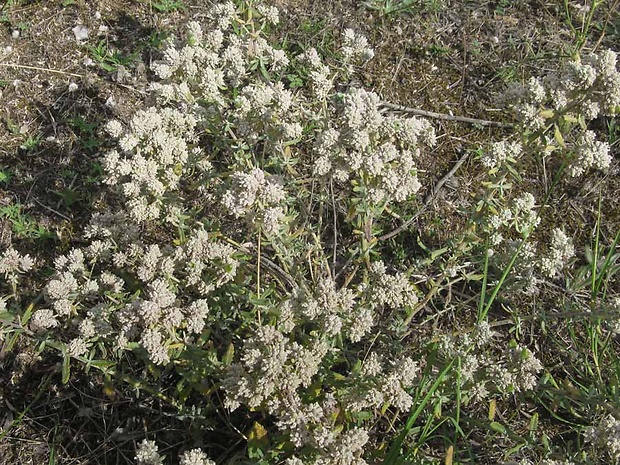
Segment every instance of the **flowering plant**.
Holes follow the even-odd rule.
[[[462,409],[478,406],[534,391],[545,368],[533,349],[494,330],[489,318],[501,288],[507,291],[501,310],[510,308],[509,298],[537,295],[539,283],[558,278],[576,252],[570,231],[554,227],[550,234],[538,233],[546,201],[512,188],[532,156],[558,154],[570,178],[611,165],[610,145],[598,140],[588,124],[598,116],[614,114],[620,104],[620,80],[613,51],[569,62],[561,71],[510,89],[507,94],[520,128],[516,137],[494,142],[479,151],[482,190],[470,196],[464,230],[436,251],[412,259],[408,270],[385,258],[386,231],[403,210],[420,203],[417,194],[426,189],[418,161],[435,146],[439,137],[428,119],[386,113],[378,94],[349,84],[352,74],[374,55],[365,38],[347,28],[333,57],[325,59],[312,47],[296,55],[268,41],[267,34],[280,21],[277,9],[249,1],[214,5],[204,25],[190,21],[182,38],[171,37],[152,69],[158,79],[150,85],[153,105],[137,111],[126,121],[110,120],[105,127],[116,146],[102,155],[105,182],[114,201],[106,211],[94,213],[83,234],[85,243],[57,256],[36,307],[13,324],[63,354],[64,381],[69,380],[71,363],[101,369],[109,379],[127,371],[138,361],[151,380],[168,376],[177,390],[167,399],[178,409],[197,407],[225,418],[245,441],[248,458],[261,463],[361,465],[382,459],[390,464],[416,421],[426,414],[427,424],[419,429],[420,445],[432,434],[431,426],[445,408],[453,410],[457,429]],[[423,328],[432,303],[441,301],[440,313],[451,309],[452,287],[460,282],[476,290],[477,310],[464,300],[459,308],[466,323],[456,331]],[[33,259],[10,248],[0,258],[0,270],[16,294],[21,277],[34,266]],[[136,461],[145,465],[163,462],[156,444],[146,440],[137,448]],[[182,464],[214,464],[204,452],[194,448],[181,455]],[[301,76],[301,84],[291,85],[292,73]],[[591,431],[589,442],[600,442]]]

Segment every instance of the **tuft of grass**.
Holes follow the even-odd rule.
[[[39,223],[31,217],[23,212],[23,206],[19,203],[14,203],[6,206],[0,207],[0,218],[6,218],[11,224],[13,233],[17,238],[36,239],[42,240],[54,238],[54,234],[43,225]]]
[[[442,0],[368,0],[363,3],[364,6],[369,9],[377,12],[382,16],[389,17],[401,14],[410,13],[417,11],[436,13],[442,10],[444,6]]]
[[[102,69],[109,72],[114,72],[118,70],[119,66],[123,66],[126,67],[132,65],[136,58],[138,52],[135,52],[129,55],[125,55],[118,51],[112,49],[106,40],[102,39],[96,46],[86,46],[93,60],[99,64]]]
[[[66,120],[68,125],[73,129],[78,139],[80,146],[89,153],[96,153],[101,146],[102,140],[97,137],[98,124],[95,122],[89,122],[83,117],[78,115],[78,116],[71,117]]]
[[[33,151],[37,149],[40,144],[42,138],[41,134],[36,136],[28,136],[24,142],[20,145],[20,149],[24,150],[25,151]]]
[[[0,172],[0,183],[8,183],[12,176],[12,174],[10,170],[8,169],[1,169]]]
[[[593,25],[594,13],[603,5],[604,1],[600,0],[594,0],[589,3],[589,7],[581,19],[574,18],[571,13],[570,2],[567,0],[563,0],[564,11],[566,16],[566,21],[568,26],[574,37],[573,49],[573,53],[577,54],[582,50],[590,36],[590,30]]]
[[[179,0],[152,0],[151,3],[151,8],[156,11],[160,13],[170,13],[176,11],[180,11],[185,10],[186,7],[183,1]]]
[[[432,370],[433,368],[430,363],[420,384],[420,388],[417,390],[413,409],[408,418],[401,432],[392,443],[383,462],[383,465],[400,465],[406,457],[401,450],[407,437],[414,427],[414,426],[433,396],[437,393],[442,383],[448,378],[448,374],[454,364],[455,360],[451,360],[437,376],[425,394],[423,390],[429,378],[433,378]],[[430,428],[428,421],[424,430],[428,435]],[[419,442],[423,444],[425,434],[423,434]]]

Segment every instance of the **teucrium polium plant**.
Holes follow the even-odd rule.
[[[152,68],[157,78],[151,85],[152,105],[134,113],[128,121],[111,120],[105,128],[117,145],[102,156],[104,175],[119,208],[94,214],[83,235],[87,243],[57,257],[39,303],[24,321],[28,330],[64,354],[65,377],[76,362],[101,369],[108,377],[123,371],[123,364],[140,360],[151,377],[171,376],[177,389],[173,402],[179,409],[197,407],[225,412],[228,419],[254,420],[246,449],[250,459],[263,463],[360,465],[383,458],[409,413],[432,402],[437,416],[444,405],[470,406],[535,390],[543,366],[533,351],[518,342],[502,342],[509,349],[498,352],[493,344],[502,339],[486,318],[500,286],[534,295],[539,280],[556,278],[575,251],[569,231],[554,229],[551,237],[536,236],[541,200],[526,192],[512,192],[512,182],[519,178],[520,164],[543,146],[546,154],[561,153],[570,177],[610,165],[609,145],[598,140],[586,124],[600,114],[613,114],[620,103],[620,83],[612,51],[571,62],[559,72],[509,91],[522,128],[520,139],[495,142],[479,152],[484,188],[472,206],[466,232],[416,269],[397,270],[383,259],[377,245],[392,222],[389,215],[423,189],[415,164],[436,142],[435,128],[428,120],[384,113],[378,94],[349,84],[352,73],[374,55],[365,38],[348,29],[343,32],[336,55],[326,60],[313,47],[295,55],[267,41],[278,20],[278,10],[249,1],[214,5],[205,23],[189,22],[183,37],[170,38]],[[422,342],[411,336],[411,319],[426,306],[420,284],[432,294],[459,281],[480,282],[479,265],[484,265],[483,291],[471,329],[455,334],[444,333]],[[0,270],[15,290],[22,275],[33,267],[32,258],[10,249],[0,259]],[[139,464],[163,463],[156,442],[144,440],[135,455]],[[214,464],[203,451],[194,448],[180,457],[183,464]],[[466,260],[473,254],[483,257],[480,264]]]
[[[222,409],[259,411],[274,420],[273,443],[249,454],[268,454],[292,461],[362,463],[374,418],[388,409],[410,409],[414,401],[409,393],[422,369],[413,352],[384,340],[376,341],[366,364],[365,349],[381,327],[390,335],[391,320],[404,318],[418,301],[417,292],[406,273],[389,269],[379,260],[344,284],[335,278],[334,261],[346,253],[336,245],[324,249],[317,226],[300,220],[301,213],[312,218],[328,192],[340,211],[348,212],[341,227],[370,222],[392,203],[410,199],[420,188],[415,164],[420,152],[435,144],[434,128],[425,120],[382,115],[377,94],[345,84],[356,68],[374,55],[364,38],[346,29],[337,59],[328,65],[313,48],[296,57],[268,43],[262,31],[278,22],[278,11],[247,2],[236,8],[231,2],[214,6],[207,24],[188,23],[185,38],[171,38],[152,68],[159,80],[151,85],[156,104],[136,112],[127,122],[110,121],[105,128],[118,145],[103,155],[105,181],[119,197],[121,209],[95,214],[84,234],[89,244],[55,258],[54,274],[43,291],[45,304],[34,310],[29,330],[51,337],[66,356],[89,364],[96,359],[120,360],[128,349],[152,367],[175,366],[183,384],[199,393],[217,385],[224,396]],[[156,444],[145,440],[135,457],[139,463],[161,463]],[[304,86],[291,88],[285,76],[294,68],[302,75]],[[232,349],[223,355],[215,340],[230,340]]]

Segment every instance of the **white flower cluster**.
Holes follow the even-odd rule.
[[[620,420],[611,415],[607,415],[600,420],[598,425],[590,427],[585,433],[585,439],[595,447],[607,453],[612,459],[614,461],[620,460]]]
[[[165,462],[163,458],[159,453],[159,449],[155,441],[145,439],[140,443],[138,444],[135,458],[136,462],[136,465],[161,465]],[[183,452],[179,458],[179,465],[216,465],[204,452],[199,449],[193,449]]]
[[[368,465],[361,457],[364,447],[369,440],[369,435],[367,431],[361,428],[355,428],[338,434],[328,435],[322,443],[322,446],[317,446],[318,453],[310,457],[304,457],[304,461],[295,455],[290,456],[284,463],[287,465],[330,465],[334,464],[343,465]]]
[[[233,411],[242,404],[255,408],[267,405],[272,412],[276,412],[285,407],[285,399],[297,396],[297,388],[309,386],[313,377],[317,374],[322,360],[327,352],[327,346],[318,341],[310,348],[305,348],[295,342],[291,342],[283,333],[270,326],[259,326],[252,337],[245,341],[240,363],[233,364],[228,370],[222,384],[227,395],[226,406]]]
[[[420,186],[414,161],[418,157],[421,145],[432,146],[435,142],[434,128],[425,120],[413,117],[409,118],[386,117],[379,110],[380,99],[375,93],[352,87],[347,93],[339,95],[339,100],[335,108],[336,114],[332,116],[326,126],[317,136],[314,149],[316,156],[314,164],[314,174],[320,176],[330,175],[335,180],[342,183],[352,178],[362,183],[367,190],[367,196],[374,204],[391,200],[404,201],[419,190]]]
[[[562,230],[555,228],[552,233],[551,244],[546,254],[540,258],[540,268],[543,274],[551,278],[555,277],[571,257],[572,258],[575,254],[575,250],[572,241]]]
[[[229,367],[221,384],[227,395],[225,405],[232,410],[243,404],[253,409],[262,408],[277,419],[276,424],[280,431],[288,434],[292,443],[305,454],[303,463],[321,464],[366,465],[360,457],[368,438],[367,431],[359,427],[344,432],[333,422],[339,409],[337,399],[328,392],[323,398],[310,401],[306,400],[308,388],[318,374],[329,349],[325,344],[316,339],[305,341],[305,348],[272,326],[259,326],[252,337],[245,342],[239,361]],[[385,399],[395,403],[407,404],[408,396],[403,389],[404,385],[411,385],[412,379],[417,373],[417,365],[409,360],[401,360],[387,374],[376,377],[376,389],[380,388],[379,382],[385,381],[390,383],[388,390],[383,393]],[[289,459],[288,463],[302,463],[301,459],[294,456]]]
[[[342,432],[334,424],[334,413],[343,408],[347,411],[379,411],[387,404],[402,410],[408,410],[414,401],[407,391],[413,386],[419,373],[419,364],[408,357],[384,358],[379,352],[373,352],[363,365],[361,374],[341,378],[349,387],[337,395],[326,393],[324,398],[308,400],[308,388],[322,370],[329,369],[325,362],[328,353],[336,353],[339,349],[328,350],[325,340],[339,335],[353,342],[361,340],[373,327],[375,310],[391,307],[397,309],[418,302],[413,289],[405,274],[388,275],[382,263],[372,268],[368,286],[361,286],[356,290],[341,288],[330,278],[321,278],[312,294],[300,289],[294,296],[279,306],[278,329],[270,326],[259,326],[254,335],[245,342],[239,361],[228,368],[222,386],[227,395],[226,404],[231,409],[244,405],[252,409],[264,409],[277,418],[276,424],[281,431],[286,432],[297,447],[311,447],[314,453],[309,462],[305,456],[304,463],[322,463],[365,464],[360,457],[368,437],[366,430],[358,429]],[[298,337],[303,341],[303,345],[296,341]]]
[[[161,465],[163,462],[163,458],[159,455],[158,451],[158,447],[154,441],[144,439],[138,446],[136,453],[135,459],[138,465]]]
[[[504,238],[502,234],[507,229],[514,228],[514,230],[526,238],[540,223],[540,217],[535,209],[536,203],[534,196],[530,193],[526,192],[512,200],[510,208],[504,208],[498,212],[489,216],[487,220],[488,228],[492,233],[491,238],[491,245],[496,246],[504,242]]]
[[[366,62],[374,57],[374,51],[370,47],[367,40],[364,36],[357,34],[351,29],[345,29],[342,34],[343,42],[341,50],[343,60],[344,60],[346,68],[345,69],[347,74],[352,74],[353,72],[352,64],[358,62]]]
[[[206,453],[205,453],[199,449],[192,449],[183,453],[180,458],[180,465],[215,465],[215,462],[208,457]]]
[[[281,228],[285,217],[285,211],[282,204],[286,197],[283,187],[272,177],[267,176],[265,172],[257,168],[248,173],[240,172],[235,172],[231,177],[230,187],[222,197],[222,203],[229,213],[237,217],[246,215],[251,223],[261,225],[264,232],[269,235],[276,235]]]
[[[539,359],[535,357],[533,353],[527,348],[520,346],[511,349],[509,353],[509,358],[507,366],[513,376],[508,393],[510,390],[521,391],[526,391],[534,389],[538,383],[538,374],[542,371],[544,367]],[[501,386],[497,383],[496,384],[501,390]]]
[[[196,22],[189,22],[187,36],[184,44],[177,46],[172,40],[168,43],[163,59],[153,63],[152,68],[156,75],[162,79],[164,83],[154,83],[152,87],[158,95],[161,102],[179,101],[194,105],[199,99],[220,109],[227,106],[228,97],[225,92],[228,88],[241,86],[253,70],[259,68],[266,75],[270,73],[278,73],[288,66],[289,60],[285,52],[274,48],[256,31],[244,30],[246,23],[232,2],[214,5],[210,13],[211,20],[206,31]],[[258,11],[262,13],[266,22],[278,23],[278,13],[276,8],[258,5]],[[239,28],[234,31],[232,24]]]
[[[316,324],[320,334],[331,337],[341,334],[345,338],[353,342],[357,342],[370,331],[374,323],[373,313],[367,306],[360,306],[356,300],[356,294],[353,290],[346,288],[337,289],[336,283],[330,278],[323,278],[317,285],[313,295],[308,295],[300,289],[294,298],[287,300],[280,305],[279,327],[286,333],[292,332],[295,328],[308,323]]]
[[[591,120],[600,115],[610,116],[616,113],[620,104],[620,74],[616,68],[617,54],[609,49],[600,53],[585,56],[568,62],[557,72],[551,73],[542,79],[532,77],[525,85],[517,84],[509,89],[504,97],[507,101],[512,103],[512,107],[527,129],[536,130],[543,126],[546,114],[541,112],[548,108],[558,111],[567,111],[575,115],[583,115],[586,120]]]
[[[269,23],[276,26],[279,22],[279,11],[276,7],[263,5],[258,3],[257,8],[258,13]]]
[[[313,465],[330,465],[334,464],[343,465],[368,465],[360,456],[366,444],[369,440],[369,436],[367,431],[361,428],[355,428],[339,434],[325,446],[320,456],[314,461]]]
[[[16,286],[19,280],[20,275],[29,271],[34,267],[34,260],[27,254],[23,255],[11,247],[4,250],[0,256],[0,272],[11,286]]]
[[[280,202],[280,192],[259,167],[276,166],[284,159],[290,159],[293,146],[305,151],[304,128],[326,126],[325,119],[331,119],[331,107],[338,107],[349,130],[343,127],[343,140],[357,134],[362,138],[375,137],[378,127],[363,128],[367,118],[358,121],[362,112],[376,113],[382,126],[382,140],[374,140],[360,157],[368,157],[374,185],[371,195],[377,202],[388,195],[402,201],[419,188],[413,160],[416,155],[418,135],[427,142],[434,140],[434,134],[428,123],[414,119],[382,118],[377,111],[378,98],[359,90],[350,92],[343,97],[346,102],[342,105],[329,98],[327,111],[305,87],[292,91],[282,77],[290,61],[286,52],[272,47],[263,36],[263,30],[267,24],[277,24],[279,20],[277,9],[254,3],[250,11],[229,2],[214,6],[208,15],[210,19],[204,28],[196,22],[189,23],[184,41],[169,40],[162,58],[153,63],[152,68],[161,81],[151,85],[159,106],[137,112],[126,127],[116,120],[107,124],[107,131],[118,140],[118,150],[112,150],[103,158],[107,183],[118,187],[131,218],[136,221],[165,220],[175,223],[183,214],[181,200],[187,196],[186,186],[199,186],[192,191],[204,191],[220,185],[224,176],[213,169],[213,165],[226,166],[232,171],[230,191],[224,194],[222,204],[235,216],[245,215],[266,234],[273,235],[280,230],[286,213]],[[346,29],[339,54],[344,68],[331,75],[330,67],[323,64],[315,50],[304,53],[298,60],[308,62],[310,79],[325,99],[333,91],[332,80],[339,72],[348,73],[354,64],[371,58],[373,54],[365,38]],[[279,197],[263,202],[265,196],[275,194]],[[355,163],[348,167],[351,175],[356,171]],[[206,143],[211,149],[208,155],[202,150]],[[203,172],[203,179],[196,179],[197,172]],[[252,172],[248,173],[248,158]]]
[[[492,392],[505,396],[513,392],[527,391],[535,388],[538,381],[538,374],[543,368],[542,364],[529,349],[516,345],[504,353],[494,354],[489,344],[494,334],[487,323],[479,323],[472,334],[467,333],[443,338],[440,346],[443,353],[452,358],[461,357],[460,381],[466,402],[471,401],[484,401]]]
[[[251,144],[260,141],[264,141],[272,147],[277,148],[299,139],[304,129],[299,122],[299,103],[291,91],[285,88],[281,81],[274,84],[258,82],[249,84],[241,90],[240,94],[234,101],[236,107],[233,113],[235,123],[238,129],[237,135],[242,137]]]
[[[381,261],[376,261],[371,264],[370,271],[370,284],[367,289],[368,295],[367,301],[373,309],[378,309],[385,306],[395,310],[400,310],[414,307],[418,302],[418,298],[414,288],[411,284],[408,276],[404,273],[398,273],[394,275],[388,274],[385,264]]]
[[[52,328],[58,326],[59,323],[55,314],[52,310],[48,309],[39,309],[34,312],[30,321],[30,328],[34,331],[40,331]]]
[[[344,339],[354,342],[360,341],[375,326],[376,314],[387,308],[397,311],[412,307],[419,301],[415,291],[405,273],[388,274],[382,261],[371,263],[369,284],[361,285],[354,289],[340,287],[330,278],[322,278],[318,283],[313,293],[309,295],[306,291],[299,289],[294,297],[285,301],[279,307],[280,312],[278,326],[285,333],[291,333],[297,328],[312,323],[321,334],[330,337],[341,335]]]
[[[590,168],[605,169],[610,166],[612,158],[610,152],[610,147],[608,143],[596,140],[596,134],[592,131],[586,129],[577,139],[574,148],[574,159],[567,169],[570,176],[575,177],[581,175]]]
[[[540,218],[535,209],[535,197],[530,193],[525,193],[514,199],[512,209],[514,226],[517,232],[527,237],[540,223]]]
[[[179,180],[189,156],[188,145],[192,143],[197,122],[196,118],[189,113],[184,113],[174,109],[152,107],[146,110],[140,110],[134,114],[126,131],[121,130],[120,123],[113,121],[108,124],[107,129],[113,136],[118,138],[123,157],[115,149],[104,155],[103,166],[106,175],[105,182],[111,185],[118,185],[126,201],[126,206],[133,220],[137,222],[159,219],[164,212],[163,208],[166,195],[178,189]]]
[[[127,209],[133,219],[139,222],[162,219],[174,222],[180,211],[175,205],[175,195],[182,177],[191,175],[194,167],[210,172],[211,165],[199,147],[196,136],[197,130],[213,133],[212,128],[228,137],[227,133],[220,128],[230,123],[235,129],[234,137],[242,137],[254,144],[259,141],[273,144],[283,144],[299,138],[302,132],[292,94],[279,82],[271,84],[255,77],[234,94],[229,90],[242,85],[251,71],[260,64],[264,72],[278,72],[289,64],[284,51],[272,48],[262,36],[249,31],[240,34],[231,28],[232,23],[242,25],[243,21],[232,2],[212,7],[210,28],[206,33],[196,21],[189,24],[186,43],[178,47],[171,40],[165,51],[163,59],[152,64],[153,70],[163,81],[152,86],[160,105],[136,112],[126,128],[118,121],[110,121],[106,127],[109,133],[118,140],[119,151],[113,150],[105,155],[103,164],[107,183],[118,186],[126,202]],[[266,22],[278,23],[277,9],[261,6],[258,10],[264,17]],[[276,212],[269,212],[268,217],[273,224]]]
[[[518,142],[504,141],[492,143],[490,150],[485,151],[481,158],[483,165],[490,170],[494,170],[506,162],[515,163],[521,154],[522,150],[522,145]]]
[[[330,67],[323,63],[316,49],[311,47],[298,57],[300,61],[308,66],[309,70],[308,75],[311,87],[313,97],[318,101],[322,102],[326,100],[333,89],[334,85]]]
[[[540,271],[543,267],[549,264],[539,251],[537,242],[532,239],[533,233],[540,223],[541,219],[536,208],[536,200],[531,193],[525,192],[506,203],[500,200],[489,205],[489,214],[485,216],[485,230],[489,235],[489,249],[485,251],[489,256],[494,268],[498,270],[504,270],[510,266],[510,278],[505,283],[505,287],[510,288],[510,291],[534,295],[539,291]]]
[[[419,364],[408,357],[403,357],[398,360],[387,363],[389,369],[384,369],[385,362],[379,354],[373,351],[363,363],[360,376],[354,378],[354,385],[344,401],[350,411],[379,410],[387,404],[395,407],[403,411],[408,411],[413,403],[413,399],[407,390],[413,387],[419,373]]]
[[[620,74],[616,68],[617,56],[615,52],[608,50],[568,62],[557,72],[551,73],[542,79],[532,78],[524,85],[516,84],[505,93],[504,99],[527,131],[534,132],[543,130],[548,124],[555,132],[542,138],[546,151],[561,150],[567,154],[569,176],[579,176],[591,168],[602,169],[609,167],[611,160],[608,143],[596,141],[594,132],[586,130],[586,123],[600,116],[612,116],[620,111]],[[562,134],[559,138],[558,119],[572,123],[575,129],[568,134]]]
[[[161,247],[157,244],[144,244],[137,240],[125,248],[118,244],[109,229],[100,227],[103,222],[100,215],[90,229],[92,234],[102,233],[101,237],[82,249],[74,249],[55,260],[56,272],[45,287],[45,295],[50,308],[37,309],[30,323],[32,330],[42,331],[59,326],[76,325],[79,336],[68,343],[69,354],[76,356],[83,355],[96,342],[108,343],[112,349],[123,349],[131,342],[139,342],[154,364],[166,364],[169,360],[168,347],[171,343],[189,342],[193,336],[202,333],[209,310],[206,298],[214,291],[232,279],[236,273],[237,262],[232,247],[214,240],[202,229],[194,230],[184,245]]]

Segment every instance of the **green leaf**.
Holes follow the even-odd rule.
[[[87,366],[92,366],[101,370],[102,371],[104,371],[109,368],[115,365],[116,363],[111,361],[105,360],[90,360],[92,361],[88,361]]]
[[[492,430],[502,434],[504,434],[506,433],[506,429],[501,423],[495,422],[491,422],[490,425],[490,427]]]
[[[6,341],[2,350],[3,353],[6,353],[10,352],[16,343],[21,333],[21,331],[20,331],[13,333]]]
[[[449,249],[448,247],[445,247],[441,248],[432,252],[431,255],[431,261],[433,261],[440,256],[447,252]]]
[[[113,72],[117,70],[117,65],[112,65],[105,63],[100,63],[101,67],[106,71],[111,72]]]
[[[529,429],[530,433],[532,433],[537,429],[538,425],[538,413],[534,413],[530,421]]]
[[[222,363],[226,366],[230,365],[232,363],[234,356],[234,346],[231,342],[228,346],[226,351],[222,358]]]
[[[547,118],[552,118],[554,115],[555,114],[553,110],[544,110],[539,113],[539,114],[542,118],[549,119]]]
[[[27,308],[21,318],[21,322],[22,326],[23,326],[27,325],[33,313],[34,308],[34,304],[32,302]]]
[[[62,198],[62,202],[68,207],[80,200],[79,194],[75,190],[67,188],[61,191],[53,191]]]
[[[289,82],[289,86],[290,88],[294,88],[303,87],[304,83],[303,79],[299,76],[295,74],[290,74],[286,76],[286,77]]]
[[[554,137],[559,146],[560,146],[565,149],[566,147],[566,143],[565,145],[564,139],[559,128],[557,124],[555,124],[554,127]]]
[[[67,384],[69,380],[70,376],[70,362],[71,358],[69,354],[67,353],[66,352],[66,347],[64,351],[64,356],[62,368],[62,382],[63,384]]]

